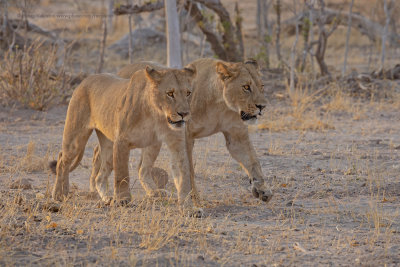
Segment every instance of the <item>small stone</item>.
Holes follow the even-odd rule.
[[[32,186],[28,179],[23,178],[18,180],[10,184],[10,189],[20,189],[27,190],[32,189]]]

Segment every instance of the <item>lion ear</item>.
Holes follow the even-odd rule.
[[[243,63],[253,65],[257,70],[259,67],[259,66],[256,60],[254,59],[248,59]]]
[[[218,62],[216,66],[216,70],[220,78],[224,81],[229,79],[235,76],[236,74],[236,70],[230,66],[221,62]]]
[[[188,65],[183,68],[183,69],[185,73],[189,76],[191,77],[189,78],[193,78],[195,77],[197,72],[195,66],[191,64]]]
[[[156,83],[160,83],[164,75],[160,72],[149,66],[146,66],[145,71],[146,71],[146,75],[149,80]]]

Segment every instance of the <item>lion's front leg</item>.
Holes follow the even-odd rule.
[[[203,211],[199,208],[194,207],[192,199],[190,195],[191,190],[190,175],[190,170],[189,161],[187,155],[187,151],[186,144],[184,136],[180,138],[172,138],[166,142],[169,149],[171,160],[171,167],[175,185],[177,190],[178,198],[178,202],[182,211],[187,215],[196,217],[200,217],[203,215]]]
[[[58,156],[56,171],[56,177],[55,184],[53,189],[52,194],[53,199],[60,201],[61,201],[68,195],[69,189],[69,171],[71,163],[72,160],[65,157],[61,151]]]
[[[236,128],[228,132],[223,132],[226,141],[226,145],[232,157],[239,162],[242,167],[246,172],[250,179],[250,183],[252,184],[252,192],[253,196],[265,202],[269,202],[272,198],[273,194],[269,187],[265,185],[262,170],[253,147],[250,141],[247,128]]]
[[[153,179],[152,175],[153,165],[156,160],[158,155],[161,148],[162,143],[160,142],[150,146],[146,147],[142,149],[141,159],[139,165],[139,179],[143,188],[145,189],[147,195],[151,197],[162,195],[162,191],[158,189]]]
[[[131,196],[129,186],[129,164],[128,166],[129,159],[129,155],[130,149],[128,143],[120,140],[115,140],[113,147],[113,155],[114,179],[114,199],[118,204],[118,202],[125,203],[129,202],[131,200]]]

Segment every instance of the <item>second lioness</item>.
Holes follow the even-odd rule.
[[[191,118],[187,124],[187,137],[191,176],[192,193],[197,196],[194,180],[194,173],[192,157],[192,153],[195,139],[209,136],[219,132],[224,134],[228,150],[233,158],[238,161],[249,177],[252,185],[252,194],[263,201],[268,202],[272,197],[272,191],[265,185],[261,167],[254,149],[249,138],[247,123],[253,123],[260,115],[266,105],[266,101],[263,91],[263,86],[256,61],[250,60],[243,63],[231,63],[213,59],[200,59],[189,64],[195,67],[197,72],[190,104]],[[152,168],[162,145],[156,144],[143,149],[139,170],[139,174]],[[151,62],[142,62],[126,66],[118,72],[118,76],[128,78],[134,73],[149,64],[156,69],[166,68]],[[92,172],[92,182],[97,172],[95,163]],[[151,188],[146,188],[147,193],[151,194],[155,187],[153,184]]]

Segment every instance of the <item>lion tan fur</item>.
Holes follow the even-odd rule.
[[[111,198],[107,196],[107,179],[113,168],[115,173],[114,190],[114,199],[119,202],[130,201],[128,163],[130,149],[161,146],[162,142],[166,143],[171,155],[171,164],[174,170],[174,180],[177,188],[179,203],[192,207],[190,201],[185,201],[191,189],[190,180],[190,168],[185,140],[185,124],[190,117],[190,111],[189,104],[195,70],[187,68],[183,70],[168,69],[160,70],[144,66],[141,70],[136,72],[127,79],[122,78],[109,74],[98,74],[87,77],[75,90],[69,103],[63,136],[62,149],[59,155],[56,167],[56,180],[53,191],[53,199],[62,200],[69,192],[69,172],[75,168],[81,159],[88,139],[94,129],[99,139],[99,146],[95,149],[92,174],[96,175],[91,180],[91,189],[96,190],[104,201],[109,202]],[[152,167],[142,170],[141,183],[149,195],[157,194],[157,186],[152,179]]]
[[[242,63],[231,63],[213,59],[200,59],[189,64],[196,68],[197,74],[194,80],[194,86],[190,104],[191,118],[186,125],[186,129],[191,176],[192,194],[197,198],[197,191],[195,187],[192,154],[195,139],[209,136],[219,132],[224,134],[227,148],[234,159],[238,161],[247,174],[252,185],[252,194],[263,201],[267,202],[272,198],[272,193],[268,186],[264,183],[264,179],[260,164],[249,137],[247,125],[250,122],[254,122],[261,113],[267,102],[263,93],[263,86],[256,61],[252,60]],[[141,161],[139,165],[139,176],[143,169],[152,166],[160,150],[160,146],[151,146],[143,149]],[[129,65],[121,69],[117,75],[127,78],[148,64],[157,69],[161,70],[166,68],[150,62],[142,62]]]

